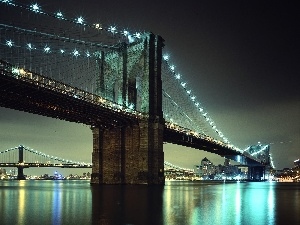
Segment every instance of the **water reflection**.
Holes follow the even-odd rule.
[[[24,181],[20,181],[20,187],[22,187],[19,192],[19,197],[18,195],[19,200],[18,209],[16,212],[17,212],[17,217],[21,219],[24,217],[25,203],[25,191],[23,187],[24,187]]]
[[[249,183],[185,182],[181,181],[175,182],[166,182],[166,186],[148,186],[140,185],[124,186],[118,185],[90,186],[89,181],[0,181],[0,225],[13,224],[23,225],[27,224],[34,225],[60,224],[64,225],[73,224],[82,224],[87,225],[91,224],[112,225],[118,224],[147,225],[158,225],[162,224],[171,225],[196,225],[200,224],[227,225],[257,225],[300,224],[299,210],[300,206],[300,184],[294,183],[278,183],[256,182]]]
[[[93,224],[109,225],[114,224],[152,224],[163,224],[162,219],[162,199],[163,187],[159,186],[158,187],[152,186],[149,187],[142,185],[123,186],[119,185],[107,185],[103,186],[92,186],[92,205],[93,211],[92,216],[93,220]]]
[[[45,225],[50,224],[91,224],[91,194],[89,184],[88,182],[84,182],[50,181],[1,181],[0,188],[0,225],[11,224],[16,224],[20,225],[31,224],[29,225],[41,224]]]
[[[62,192],[60,188],[61,184],[62,183],[56,182],[55,181],[53,188],[53,197],[52,212],[53,210],[52,218],[53,224],[61,224],[61,220],[62,216],[61,217],[62,203]]]
[[[164,224],[230,224],[230,225],[234,224],[238,225],[243,224],[255,225],[262,224],[276,224],[276,205],[274,189],[274,185],[267,183],[217,183],[213,182],[199,183],[193,183],[187,182],[186,184],[182,183],[179,184],[173,183],[169,186],[166,186],[164,191],[163,208]]]

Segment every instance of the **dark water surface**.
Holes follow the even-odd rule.
[[[227,225],[235,225],[300,224],[300,183],[243,182],[239,183],[169,181],[164,187],[131,186],[120,186],[116,185],[100,186],[90,186],[89,181],[42,181],[26,180],[24,181],[0,181],[0,225],[7,225],[27,224],[31,225],[64,224],[101,224],[105,225],[124,224],[141,225],[145,224],[158,225],[162,224],[173,225],[198,224]]]

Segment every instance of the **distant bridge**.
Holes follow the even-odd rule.
[[[23,169],[27,168],[34,167],[44,167],[48,168],[52,167],[67,168],[92,168],[92,163],[81,162],[67,159],[64,159],[60,157],[50,155],[33,149],[22,145],[7,149],[3,151],[0,151],[0,167],[14,167],[18,168],[18,172],[17,179],[21,180],[26,179]],[[184,168],[177,166],[165,161],[164,163],[165,167],[170,168],[174,170],[183,172],[186,171],[193,171],[190,169]]]

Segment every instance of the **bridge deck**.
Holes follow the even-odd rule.
[[[137,123],[137,119],[135,115],[127,113],[118,112],[107,107],[95,104],[92,102],[79,98],[74,95],[65,94],[57,90],[57,88],[50,88],[45,86],[39,85],[39,83],[32,80],[21,77],[15,78],[12,72],[5,70],[2,65],[0,68],[0,106],[45,116],[78,123],[82,123],[88,125],[101,125],[105,127],[110,127],[121,126],[125,124]],[[0,64],[9,64],[0,60]]]

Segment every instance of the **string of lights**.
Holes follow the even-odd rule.
[[[108,26],[104,25],[101,23],[97,23],[89,24],[82,15],[75,18],[70,18],[66,16],[63,12],[59,11],[59,10],[53,13],[45,11],[42,8],[38,3],[33,3],[29,5],[23,4],[19,2],[16,2],[12,0],[0,0],[0,3],[3,3],[9,6],[17,7],[26,10],[39,14],[58,19],[58,20],[67,21],[67,22],[75,24],[80,25],[98,30],[104,31],[109,33],[113,35],[114,37],[123,39],[125,38],[130,43],[132,43],[144,37],[147,34],[144,32],[130,32],[129,30],[125,29],[119,29],[115,26]]]
[[[93,164],[89,163],[81,162],[77,161],[77,162],[73,160],[67,159],[63,159],[63,158],[50,155],[44,153],[25,146],[23,146],[26,151],[36,154],[45,158],[58,161],[72,164],[87,165],[89,166]]]
[[[90,42],[88,42],[76,39],[68,38],[57,35],[50,34],[42,32],[34,31],[29,29],[25,29],[18,27],[5,24],[0,24],[0,27],[10,28],[11,29],[16,30],[20,32],[26,33],[43,36],[47,37],[51,39],[70,42],[78,44],[83,44],[88,48],[96,47],[99,50],[93,51],[92,51],[88,49],[81,51],[80,50],[75,48],[71,49],[59,48],[53,48],[48,44],[43,45],[43,46],[33,43],[23,43],[26,45],[22,46],[17,44],[15,40],[9,39],[6,38],[4,43],[2,42],[0,43],[1,45],[5,45],[10,48],[14,47],[27,49],[29,51],[38,51],[42,52],[46,54],[53,53],[65,54],[69,54],[74,57],[84,57],[89,58],[94,56],[95,57],[99,57],[101,48],[117,48],[115,47],[109,46],[101,44]]]
[[[185,171],[194,172],[194,170],[189,168],[184,168],[173,164],[169,162],[165,161],[164,164],[167,168],[168,167],[172,168],[176,170]]]
[[[204,117],[205,121],[218,135],[222,140],[230,146],[231,146],[238,151],[242,151],[240,149],[231,144],[227,137],[218,129],[215,123],[208,113],[204,108],[200,102],[195,99],[197,99],[190,88],[188,88],[187,82],[184,80],[182,75],[175,70],[175,66],[174,64],[170,64],[170,55],[168,54],[164,54],[162,59],[166,62],[170,72],[170,74],[172,74],[174,79],[177,80],[177,81],[184,90],[187,95],[200,114]]]
[[[42,152],[40,152],[29,147],[23,146],[22,146],[24,150],[28,151],[29,152],[45,158],[48,159],[57,161],[65,163],[74,164],[90,166],[93,164],[89,163],[81,162],[68,159],[64,159],[60,157],[53,156]],[[18,151],[20,146],[18,148],[16,145],[16,147],[8,149],[5,150],[0,152],[0,154],[3,154],[14,151],[15,152],[17,152]]]

